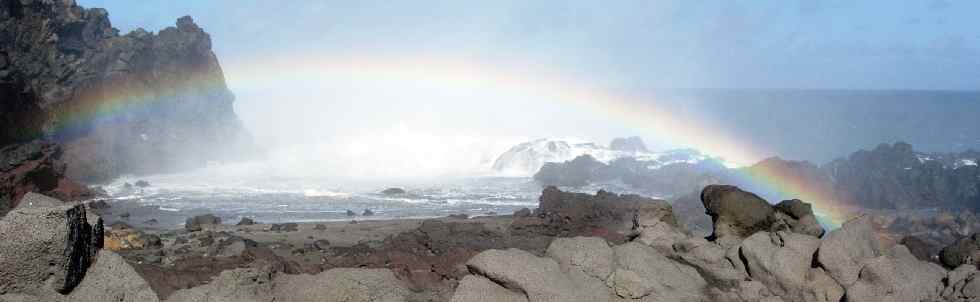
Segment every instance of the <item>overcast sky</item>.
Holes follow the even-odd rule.
[[[548,136],[571,136],[604,141],[618,135],[641,135],[657,147],[676,147],[658,140],[659,134],[642,132],[595,112],[540,104],[539,99],[554,96],[524,95],[495,87],[447,87],[456,73],[447,73],[431,87],[405,80],[406,74],[397,74],[387,81],[349,76],[342,70],[324,70],[322,78],[309,82],[264,70],[243,68],[276,57],[297,58],[290,62],[298,68],[314,61],[353,57],[380,62],[396,57],[401,62],[415,58],[472,62],[480,68],[505,66],[512,78],[527,72],[532,86],[535,73],[527,70],[546,70],[605,94],[648,95],[649,91],[663,88],[870,89],[976,90],[980,81],[980,1],[911,0],[907,1],[523,1],[279,1],[77,0],[83,6],[108,8],[112,24],[124,33],[140,26],[152,32],[173,24],[178,17],[189,14],[212,36],[214,49],[225,70],[230,86],[238,97],[237,108],[244,121],[263,140],[311,140],[353,133],[366,136],[397,129],[403,133],[451,135],[468,139],[470,134],[518,139]],[[769,106],[759,103],[747,116],[766,116]],[[819,154],[783,154],[789,157],[825,159],[830,151]],[[701,107],[683,109],[717,115],[725,113]],[[752,127],[733,131],[758,140]],[[853,149],[850,142],[835,149]],[[804,108],[785,106],[790,110],[805,112]],[[902,139],[892,133],[882,138]]]

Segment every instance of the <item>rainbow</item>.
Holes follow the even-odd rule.
[[[249,58],[229,58],[224,63],[229,85],[233,91],[272,91],[300,83],[313,83],[338,79],[349,80],[408,82],[435,87],[455,87],[498,90],[528,96],[554,103],[555,108],[569,106],[606,115],[611,122],[619,122],[648,138],[653,138],[666,145],[692,148],[730,163],[745,167],[774,154],[762,146],[755,146],[737,139],[722,127],[712,126],[710,122],[690,116],[685,116],[659,105],[657,100],[618,94],[568,76],[565,72],[548,69],[532,62],[491,63],[441,57],[405,57],[370,55],[310,55],[293,53],[259,59]],[[804,177],[798,177],[780,167],[757,166],[750,168],[738,169],[738,178],[751,190],[760,192],[771,201],[776,198],[797,198],[813,204],[815,212],[823,224],[834,228],[850,217],[846,204],[834,195],[830,189],[813,184]],[[159,101],[158,92],[123,87],[100,95],[92,108],[82,108],[73,123],[109,120]],[[195,77],[186,83],[196,89],[224,89],[224,79]]]

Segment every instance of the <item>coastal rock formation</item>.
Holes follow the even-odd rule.
[[[146,173],[167,171],[201,164],[210,159],[227,158],[231,151],[245,145],[248,139],[232,109],[233,96],[226,87],[220,67],[211,49],[210,37],[188,17],[179,18],[175,27],[169,27],[154,34],[141,29],[122,36],[111,26],[105,9],[79,7],[74,1],[11,1],[0,4],[0,94],[5,100],[0,107],[0,147],[44,137],[52,139],[63,145],[67,175],[76,180],[91,181],[105,180],[123,173]]]
[[[75,201],[94,197],[94,192],[82,185],[68,179],[65,175],[65,164],[61,161],[62,151],[57,145],[51,143],[39,141],[34,141],[27,143],[15,144],[0,148],[0,217],[17,207],[22,198],[31,192],[52,196],[62,200]]]

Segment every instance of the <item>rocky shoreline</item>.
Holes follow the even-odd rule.
[[[970,236],[943,251],[943,265],[918,259],[911,246],[880,241],[872,216],[866,215],[847,222],[841,228],[826,232],[816,222],[808,203],[791,199],[773,205],[749,192],[730,186],[707,186],[700,196],[713,225],[709,237],[692,236],[678,221],[669,203],[634,195],[569,193],[546,187],[535,210],[522,210],[512,215],[473,218],[449,217],[436,219],[284,224],[264,224],[246,220],[235,223],[204,216],[190,219],[183,229],[138,229],[113,221],[102,231],[101,204],[66,204],[33,193],[0,222],[0,282],[0,301],[544,301],[974,301],[980,297],[980,277],[974,257],[980,250]],[[53,217],[48,224],[26,222],[36,217]],[[51,236],[23,236],[54,232]]]

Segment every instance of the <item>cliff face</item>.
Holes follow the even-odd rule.
[[[62,145],[68,174],[71,178],[87,181],[105,180],[124,173],[159,173],[203,164],[207,160],[222,159],[247,144],[247,136],[233,110],[234,96],[226,87],[221,69],[211,47],[210,37],[188,17],[179,18],[175,27],[168,27],[155,34],[140,29],[122,36],[111,26],[105,9],[85,9],[75,4],[73,0],[0,0],[0,95],[4,100],[0,105],[0,146],[48,137]]]

